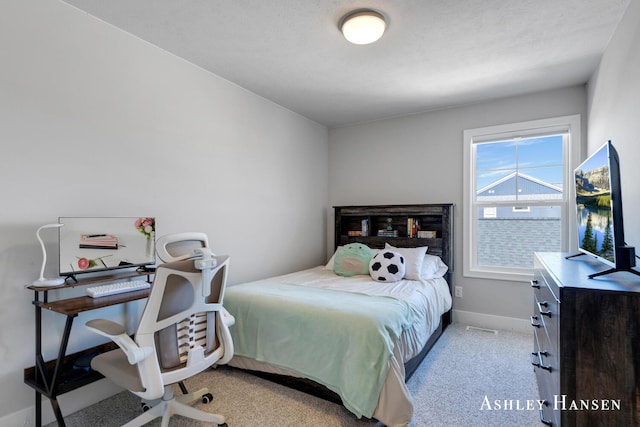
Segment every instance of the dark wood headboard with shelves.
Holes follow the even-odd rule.
[[[449,267],[450,272],[454,270],[453,249],[453,204],[413,204],[411,205],[379,205],[357,206],[334,206],[335,214],[335,230],[334,251],[339,246],[354,242],[363,243],[372,248],[383,248],[386,242],[397,247],[411,247],[428,246],[427,253],[440,256]],[[418,219],[422,231],[435,231],[435,237],[422,238],[418,237],[409,237],[408,219]],[[378,230],[385,230],[389,222],[396,236],[378,236]],[[363,230],[363,220],[368,226]]]

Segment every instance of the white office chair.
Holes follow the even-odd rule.
[[[88,327],[98,333],[112,339],[121,348],[95,356],[90,366],[107,378],[147,401],[162,399],[159,403],[125,425],[127,427],[140,426],[158,417],[162,417],[161,427],[167,427],[170,417],[174,414],[226,426],[224,416],[195,409],[188,404],[199,399],[206,403],[211,400],[211,394],[205,389],[184,395],[174,396],[173,385],[193,376],[215,364],[226,364],[233,357],[233,344],[229,329],[235,319],[223,316],[222,305],[230,257],[214,257],[206,247],[198,250],[195,258],[158,265],[151,291],[134,338],[130,337],[122,326],[109,320],[98,319],[87,322]]]

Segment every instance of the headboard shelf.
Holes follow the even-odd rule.
[[[385,243],[398,247],[405,247],[409,248],[414,247],[429,246],[429,253],[432,254],[441,256],[442,240],[441,238],[419,238],[397,237],[375,236],[340,236],[340,241],[337,246],[342,246],[349,243],[361,243],[365,244],[373,249],[381,249],[385,247]]]
[[[414,204],[410,205],[379,205],[357,206],[334,206],[335,214],[335,230],[334,249],[345,244],[357,242],[365,244],[373,248],[383,248],[386,243],[399,247],[410,247],[429,246],[428,253],[440,256],[449,267],[449,271],[453,271],[453,204]],[[435,236],[424,237],[410,236],[416,233],[417,227],[413,227],[413,223],[419,223],[421,231],[429,231],[434,232]],[[379,229],[384,234],[390,225],[390,235],[378,235]]]

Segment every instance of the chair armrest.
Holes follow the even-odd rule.
[[[223,307],[221,311],[222,319],[223,323],[228,327],[234,325],[235,323],[235,317],[232,315]]]
[[[153,348],[149,347],[141,347],[136,344],[126,332],[126,329],[121,325],[112,321],[104,319],[96,319],[86,322],[86,326],[90,329],[99,334],[109,338],[121,348],[127,357],[128,361],[131,365],[138,363],[153,354]]]
[[[94,319],[86,322],[86,326],[93,330],[97,333],[101,335],[109,337],[121,335],[126,333],[126,329],[121,325],[115,322],[109,320],[103,319]]]

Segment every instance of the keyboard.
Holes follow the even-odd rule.
[[[150,283],[143,280],[135,280],[133,281],[119,282],[86,288],[86,293],[90,298],[95,298],[118,294],[150,288]]]

